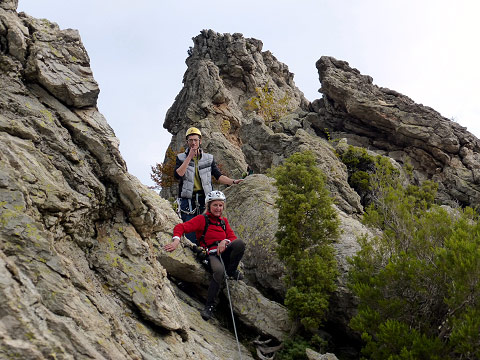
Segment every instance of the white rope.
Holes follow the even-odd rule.
[[[229,291],[228,278],[226,271],[226,270],[221,254],[219,254],[219,257],[224,268],[225,281],[226,283],[227,291],[229,302],[231,313],[233,323],[234,331],[236,339],[240,360],[242,360],[241,350],[236,328],[233,310],[230,293]]]

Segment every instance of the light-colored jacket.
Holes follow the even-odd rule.
[[[207,194],[213,190],[212,181],[212,174],[211,172],[213,160],[213,155],[206,153],[202,153],[202,157],[198,161],[198,169],[201,182],[203,190]],[[183,198],[192,198],[193,194],[195,171],[195,161],[192,159],[189,164],[185,173],[183,177],[183,181],[182,190],[180,196]],[[182,162],[186,159],[187,155],[186,153],[182,153],[177,155],[178,159]]]

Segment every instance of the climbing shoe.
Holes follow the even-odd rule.
[[[244,277],[242,273],[241,273],[238,269],[234,271],[233,274],[227,274],[229,279],[234,280],[242,280]]]
[[[201,312],[201,317],[206,321],[213,317],[214,306],[209,306],[207,305]]]

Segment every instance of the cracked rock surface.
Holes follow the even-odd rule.
[[[169,203],[147,188],[128,172],[113,131],[96,107],[99,90],[91,72],[88,55],[76,30],[60,30],[56,24],[16,13],[17,1],[2,1],[0,5],[0,311],[0,358],[45,359],[229,359],[237,344],[230,332],[220,326],[212,326],[202,320],[196,307],[180,299],[157,258],[160,242],[170,239],[172,227],[179,221]],[[242,346],[243,358],[251,358],[248,351]]]

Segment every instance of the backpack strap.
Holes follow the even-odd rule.
[[[214,225],[221,226],[225,233],[226,233],[226,224],[224,220],[222,219],[220,219],[220,223],[211,223]]]
[[[203,215],[205,219],[205,225],[203,233],[200,238],[199,241],[199,245],[202,245],[202,242],[205,248],[207,247],[205,241],[204,242],[205,235],[207,231],[208,227],[210,223],[209,219],[207,214],[203,214]]]
[[[203,215],[205,219],[205,225],[203,233],[201,236],[199,240],[199,245],[202,245],[202,242],[205,248],[208,248],[219,245],[217,241],[209,246],[207,246],[204,240],[208,227],[210,224],[218,226],[221,226],[225,233],[226,231],[226,224],[224,220],[222,219],[220,219],[220,223],[214,223],[210,221],[207,214],[203,214]]]

